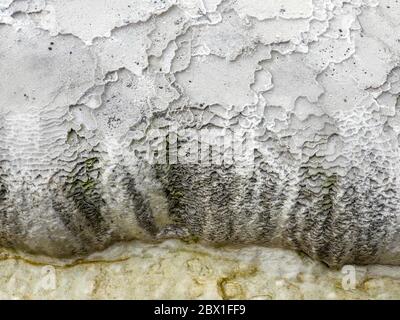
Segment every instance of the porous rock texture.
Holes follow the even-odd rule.
[[[179,238],[216,244],[250,244],[295,249],[331,266],[340,266],[346,263],[371,264],[400,264],[399,132],[400,50],[400,0],[0,0],[0,246],[59,258],[82,257],[120,241],[132,240],[159,241],[169,238]]]

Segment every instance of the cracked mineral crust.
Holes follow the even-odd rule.
[[[335,268],[349,263],[398,265],[400,261],[400,112],[400,0],[131,0],[0,0],[0,246],[27,254],[35,254],[56,258],[82,259],[117,242],[137,240],[155,244],[169,238],[214,245],[228,244],[293,249]],[[234,296],[248,296],[233,285]]]

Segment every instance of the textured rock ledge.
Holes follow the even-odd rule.
[[[0,245],[55,257],[83,257],[119,241],[176,238],[202,239],[211,243],[254,244],[295,249],[335,267],[350,263],[400,265],[400,112],[400,41],[399,36],[400,2],[396,0],[161,0],[0,0]],[[235,152],[235,146],[250,151],[251,156],[242,158],[244,152]]]
[[[236,299],[240,298],[251,299],[400,299],[400,267],[369,266],[357,267],[355,289],[345,290],[343,286],[343,275],[340,270],[335,271],[307,257],[288,250],[272,249],[253,246],[242,248],[227,247],[221,248],[211,248],[196,244],[188,244],[180,241],[170,240],[158,245],[135,242],[117,244],[102,252],[91,255],[85,262],[75,262],[28,256],[8,251],[1,252],[0,271],[0,298],[25,299],[181,299]]]

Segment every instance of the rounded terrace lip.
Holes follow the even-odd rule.
[[[219,245],[224,244],[257,245],[295,249],[332,267],[340,267],[347,263],[368,264],[396,264],[400,262],[398,175],[399,165],[397,112],[400,89],[399,49],[397,20],[400,16],[400,4],[389,0],[376,5],[373,1],[336,3],[304,1],[264,0],[211,1],[197,6],[190,2],[122,0],[117,3],[94,0],[1,1],[0,9],[0,246],[60,258],[82,258],[118,242],[136,239],[152,242],[173,238]]]

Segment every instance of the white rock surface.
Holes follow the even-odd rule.
[[[400,1],[391,0],[0,0],[0,246],[18,250],[23,257],[28,253],[60,258],[83,259],[120,241],[180,239],[218,245],[253,245],[243,249],[213,249],[173,242],[150,246],[139,242],[113,247],[106,252],[122,251],[125,261],[89,263],[53,268],[30,264],[17,257],[1,261],[3,297],[62,297],[63,292],[71,297],[273,297],[396,297],[396,280],[387,277],[369,278],[383,267],[363,267],[357,288],[348,292],[336,287],[338,274],[291,252],[266,248],[275,247],[294,249],[331,266],[339,268],[348,263],[400,265],[400,108]],[[47,273],[58,278],[51,290],[41,292],[40,286]],[[397,276],[397,268],[383,270]],[[175,282],[182,269],[182,282]]]

